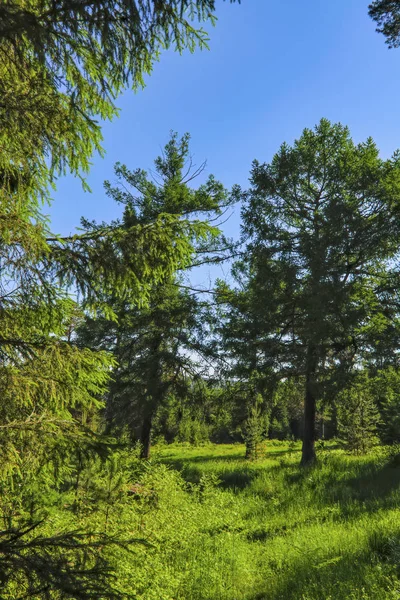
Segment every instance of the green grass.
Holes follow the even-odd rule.
[[[175,532],[177,543],[167,551],[160,548],[160,565],[170,580],[177,579],[165,592],[159,591],[158,598],[184,598],[188,600],[289,600],[400,599],[400,468],[390,457],[387,449],[378,449],[364,457],[351,456],[335,448],[320,450],[318,465],[311,469],[298,468],[300,445],[271,442],[266,445],[264,458],[256,462],[244,461],[244,447],[239,445],[211,445],[198,448],[168,445],[158,451],[160,460],[180,473],[192,487],[182,488],[178,499],[166,498],[166,506],[158,506],[159,518],[177,520],[175,524],[182,531]],[[161,535],[168,547],[171,538]]]

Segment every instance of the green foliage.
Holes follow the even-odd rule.
[[[76,332],[84,317],[82,310],[68,295],[74,287],[83,297],[83,307],[97,312],[110,328],[123,328],[127,321],[114,322],[124,306],[129,305],[133,315],[157,315],[159,330],[165,332],[166,326],[181,336],[182,345],[190,342],[182,326],[196,323],[195,300],[185,291],[181,293],[173,274],[192,260],[195,242],[204,243],[214,239],[216,228],[196,219],[190,220],[187,215],[160,213],[150,222],[135,220],[127,208],[123,222],[107,225],[85,224],[86,232],[66,239],[50,235],[40,213],[21,200],[15,190],[4,203],[4,217],[2,221],[3,243],[1,247],[2,275],[0,286],[2,303],[0,351],[1,355],[0,382],[4,402],[0,411],[1,462],[0,467],[0,517],[4,524],[4,552],[0,558],[5,578],[10,580],[10,589],[19,588],[28,594],[46,594],[51,597],[115,597],[107,552],[100,556],[98,549],[119,546],[125,553],[128,541],[123,536],[97,537],[97,524],[81,518],[81,500],[78,493],[83,470],[99,455],[106,457],[111,452],[108,439],[103,439],[100,418],[111,376],[116,364],[109,347],[89,349],[78,344]],[[70,480],[75,482],[75,495],[70,504],[74,518],[60,526],[52,524],[50,515],[56,504],[65,501]],[[209,211],[225,192],[219,184],[211,182],[207,190],[192,194],[193,211],[199,212],[198,198],[216,192],[204,210]],[[91,501],[90,513],[99,514],[105,492],[100,485]],[[167,358],[178,354],[173,342],[163,349],[164,364],[169,368]],[[179,369],[188,364],[186,356],[178,357]],[[147,335],[155,339],[155,330],[150,323]],[[157,289],[158,293],[149,304],[149,292]],[[47,574],[43,573],[43,562],[49,562]],[[145,337],[142,348],[147,348],[149,337]],[[16,562],[13,547],[22,559]],[[152,374],[149,370],[145,375],[152,381]],[[168,384],[169,370],[163,380]],[[163,289],[160,281],[169,282]],[[111,294],[114,304],[108,302]]]
[[[369,6],[369,15],[377,23],[377,31],[385,36],[389,48],[397,48],[400,44],[400,3],[396,0],[374,0]]]
[[[76,2],[72,0],[12,0],[2,3],[0,10],[0,47],[1,51],[0,72],[1,120],[3,125],[0,137],[2,150],[0,164],[4,192],[22,183],[35,203],[38,199],[35,194],[44,195],[51,179],[69,169],[76,175],[88,170],[91,154],[96,150],[101,151],[101,129],[98,119],[112,119],[118,112],[114,102],[118,94],[127,87],[137,88],[144,85],[144,75],[150,72],[162,49],[172,47],[180,51],[206,46],[207,34],[203,29],[196,29],[194,21],[214,21],[215,0],[169,0],[168,2],[109,0]]]
[[[372,139],[357,145],[352,141],[348,128],[323,119],[314,130],[306,129],[292,147],[284,143],[269,164],[253,163],[250,190],[243,192],[238,188],[235,196],[243,201],[243,239],[247,244],[243,259],[234,265],[233,272],[238,287],[230,290],[223,283],[219,287],[219,299],[227,306],[222,333],[225,347],[240,377],[256,370],[273,389],[275,376],[303,378],[305,400],[304,463],[313,462],[317,403],[331,400],[346,383],[349,373],[358,361],[374,355],[377,340],[398,330],[396,304],[387,301],[397,284],[398,273],[391,267],[398,253],[400,184],[400,166],[398,152],[390,160],[382,160]]]
[[[205,442],[208,442],[210,434],[209,428],[205,422],[199,419],[193,418],[185,409],[178,425],[178,430],[176,438],[177,442],[187,442],[195,446]]]
[[[107,400],[107,420],[112,427],[129,429],[132,439],[140,439],[143,446],[143,456],[149,458],[152,427],[158,412],[172,394],[182,400],[194,393],[199,374],[203,368],[200,358],[208,359],[209,349],[205,341],[207,334],[206,317],[208,307],[189,292],[178,272],[184,265],[172,263],[173,267],[169,271],[164,268],[164,277],[149,288],[150,300],[145,306],[138,306],[134,299],[117,297],[112,289],[104,289],[104,302],[118,318],[116,322],[99,313],[97,318],[88,318],[80,330],[80,344],[113,352],[118,364]],[[212,175],[195,190],[189,184],[201,170],[193,171],[189,151],[189,135],[179,138],[173,133],[161,156],[155,160],[155,174],[152,179],[141,168],[131,172],[124,166],[116,165],[118,187],[112,187],[107,181],[105,185],[108,194],[124,207],[122,220],[113,225],[120,230],[153,226],[160,218],[175,219],[177,224],[186,223],[186,235],[173,239],[172,244],[184,249],[184,253],[195,263],[206,253],[211,255],[221,248],[220,232],[208,219],[218,214],[229,199],[226,190]],[[181,424],[180,438],[199,439],[204,433],[184,431]],[[127,246],[122,253],[122,260],[129,264],[132,258]],[[86,223],[89,232],[96,231],[96,226]]]
[[[398,444],[400,441],[400,398],[399,373],[397,369],[391,367],[378,371],[372,380],[372,390],[376,402],[380,412],[381,417],[378,428],[379,435],[383,443],[390,444]]]
[[[292,436],[300,439],[302,432],[303,408],[303,392],[304,382],[293,378],[289,378],[278,382],[275,389],[272,400],[270,417],[271,423],[269,434],[270,438],[287,439]]]
[[[99,534],[88,534],[77,531],[62,532],[48,536],[41,534],[35,536],[35,531],[41,523],[35,523],[1,532],[0,582],[2,586],[2,598],[12,599],[28,597],[39,598],[78,598],[84,600],[90,600],[94,598],[108,598],[113,599],[121,597],[112,582],[114,577],[108,561],[102,555],[102,549],[115,544],[128,547],[128,543]]]
[[[195,28],[194,21],[213,21],[214,0],[128,1],[10,0],[0,5],[0,110],[1,122],[0,195],[1,279],[0,387],[3,400],[0,411],[0,518],[3,524],[0,543],[0,580],[2,598],[127,598],[131,592],[120,591],[110,571],[114,552],[122,560],[131,541],[117,526],[113,511],[122,508],[127,493],[121,492],[128,469],[119,465],[110,440],[103,437],[99,414],[116,363],[111,353],[77,346],[76,331],[86,311],[98,312],[105,319],[116,320],[115,305],[107,304],[111,294],[115,303],[129,302],[131,306],[148,305],[153,288],[193,262],[193,243],[209,243],[217,230],[179,210],[158,211],[151,219],[135,219],[127,207],[124,222],[100,225],[84,221],[84,232],[67,238],[52,234],[41,208],[57,178],[68,171],[82,178],[88,170],[92,153],[101,151],[101,121],[116,116],[115,98],[128,86],[138,89],[163,48],[192,49],[206,45],[206,32]],[[206,210],[212,210],[224,190],[212,178],[196,194],[187,192],[182,207],[197,210],[207,197]],[[180,183],[174,170],[165,198],[176,199]],[[82,300],[82,306],[71,300],[72,292]],[[166,150],[172,152],[176,139]],[[166,166],[160,159],[160,172]]]
[[[338,434],[340,438],[344,440],[348,450],[357,453],[366,453],[377,441],[377,427],[380,419],[378,408],[372,393],[371,382],[366,373],[357,375],[351,385],[340,393],[338,400]]]
[[[51,236],[47,238],[49,247],[45,263],[52,275],[57,278],[64,287],[74,286],[82,295],[84,307],[92,313],[98,311],[108,319],[116,321],[117,317],[113,304],[107,300],[110,296],[142,306],[148,302],[155,285],[171,277],[178,271],[190,267],[193,262],[193,240],[207,240],[214,232],[202,221],[192,222],[177,215],[161,214],[150,224],[133,223],[127,224],[116,223],[100,225],[83,220],[86,233],[65,238]]]
[[[74,588],[84,598],[93,597],[95,591],[110,597],[112,586],[107,564],[98,553],[97,546],[78,522],[69,530],[45,531],[43,523],[47,516],[46,504],[50,503],[73,469],[77,453],[87,457],[107,448],[96,432],[96,415],[102,404],[100,399],[106,389],[114,362],[109,354],[76,348],[73,332],[75,324],[81,317],[81,311],[61,284],[57,263],[49,259],[50,250],[45,240],[46,226],[41,216],[26,203],[22,197],[15,191],[1,200],[3,240],[0,251],[2,267],[0,286],[2,308],[0,316],[2,333],[0,341],[0,385],[3,401],[0,412],[0,488],[1,492],[0,517],[3,524],[0,563],[0,576],[10,587],[10,593],[4,597],[17,598],[25,595],[48,597],[73,597]]]
[[[246,459],[254,460],[260,457],[261,448],[261,444],[268,432],[268,427],[269,425],[268,418],[265,414],[263,415],[261,407],[264,399],[258,394],[253,404],[249,406],[248,415],[243,427],[243,437],[246,448]]]
[[[244,417],[243,412],[243,406],[237,406],[236,397],[228,383],[221,385],[209,378],[200,380],[196,380],[196,384],[190,387],[189,394],[182,398],[175,395],[169,395],[159,411],[154,425],[156,433],[161,434],[168,442],[179,441],[198,443],[209,441],[223,443],[242,439],[241,432]]]
[[[0,173],[1,300],[0,385],[3,400],[0,415],[0,518],[3,524],[0,554],[0,574],[3,598],[120,598],[109,570],[111,545],[125,553],[127,538],[97,534],[105,485],[108,499],[113,489],[102,482],[87,509],[94,519],[83,519],[79,497],[82,473],[99,456],[110,456],[110,442],[101,435],[99,414],[115,362],[110,353],[78,347],[75,330],[83,317],[82,310],[69,296],[76,291],[85,308],[115,320],[116,312],[105,301],[108,295],[137,305],[146,303],[155,285],[192,262],[193,241],[212,239],[214,229],[196,219],[191,222],[181,214],[159,212],[151,222],[137,220],[118,224],[87,224],[83,233],[65,238],[52,234],[40,209],[57,177],[69,171],[81,177],[88,169],[93,151],[101,151],[101,128],[97,119],[110,119],[118,113],[114,101],[123,88],[142,85],[161,49],[173,45],[179,50],[205,44],[206,34],[194,28],[193,21],[213,20],[213,0],[157,2],[10,0],[0,6],[0,114],[2,119]],[[221,187],[211,182],[198,195],[221,193]],[[70,504],[64,512],[59,507]]]

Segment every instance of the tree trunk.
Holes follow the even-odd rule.
[[[315,448],[316,430],[316,408],[315,385],[315,375],[317,363],[315,349],[309,347],[307,359],[305,396],[304,403],[304,427],[301,464],[303,466],[312,465],[316,460]]]
[[[313,464],[316,460],[315,447],[315,432],[316,410],[316,401],[309,384],[307,381],[306,386],[304,409],[304,429],[302,451],[301,465],[305,466]]]
[[[151,438],[152,420],[152,414],[145,416],[142,426],[140,439],[141,445],[141,450],[140,457],[144,459],[149,459],[150,457]]]

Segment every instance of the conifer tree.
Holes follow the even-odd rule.
[[[377,23],[377,31],[385,36],[389,48],[397,48],[400,44],[400,2],[397,0],[374,0],[369,6],[369,15]]]
[[[374,398],[368,374],[365,372],[356,375],[351,384],[338,395],[338,435],[345,443],[346,447],[349,451],[362,454],[367,452],[377,441],[377,430],[380,419],[378,407]]]
[[[104,318],[88,319],[80,332],[80,343],[96,349],[112,351],[118,363],[107,399],[107,421],[117,427],[127,427],[133,439],[141,439],[143,457],[149,457],[152,426],[157,412],[172,392],[181,397],[189,393],[194,380],[204,369],[208,351],[204,340],[207,331],[205,317],[207,307],[185,288],[178,264],[176,270],[171,272],[151,288],[149,303],[145,306],[137,306],[128,299],[121,301],[110,293],[105,299],[105,303],[110,305],[118,317],[117,322]],[[188,226],[186,239],[182,236],[179,243],[189,247],[193,265],[203,261],[203,255],[208,262],[223,257],[223,242],[217,227],[209,222],[228,201],[228,195],[222,185],[211,176],[196,190],[188,185],[201,170],[193,170],[189,153],[189,135],[179,139],[174,133],[165,148],[163,156],[156,159],[154,179],[142,170],[129,171],[126,166],[116,165],[116,172],[119,182],[117,188],[105,183],[107,193],[125,208],[120,227],[142,226],[149,227],[162,215],[189,222],[192,230]],[[129,261],[130,257],[128,253],[123,256]]]
[[[104,224],[67,238],[52,234],[41,207],[57,177],[69,171],[79,176],[87,171],[92,153],[101,149],[101,129],[97,119],[111,119],[116,113],[115,98],[126,86],[138,87],[162,48],[171,45],[179,50],[205,44],[205,33],[194,28],[193,21],[212,19],[213,1],[188,2],[184,0],[124,2],[81,0],[11,0],[0,5],[0,113],[2,121],[0,171],[0,225],[1,297],[0,382],[3,401],[0,411],[0,514],[3,524],[0,561],[0,583],[20,597],[116,598],[107,566],[98,551],[114,541],[102,536],[95,541],[91,531],[54,531],[45,536],[41,527],[53,499],[73,474],[77,455],[87,457],[106,448],[96,432],[96,420],[115,360],[109,354],[77,347],[73,331],[81,309],[70,296],[71,290],[78,291],[86,310],[96,310],[115,319],[115,313],[103,302],[108,293],[145,305],[152,286],[188,263],[191,258],[190,238],[204,235],[204,226],[173,215],[160,215],[149,224],[136,222],[126,227]]]
[[[3,199],[4,217],[1,221],[2,244],[0,250],[2,269],[0,292],[2,302],[0,350],[0,384],[4,401],[0,411],[0,460],[1,516],[5,522],[3,552],[0,558],[0,572],[9,573],[10,585],[15,577],[21,590],[51,588],[55,594],[64,589],[71,589],[71,597],[78,591],[103,590],[101,597],[106,597],[111,583],[105,562],[96,570],[96,547],[104,547],[117,541],[103,536],[91,548],[89,532],[61,532],[44,538],[40,525],[50,509],[48,503],[69,480],[76,467],[78,456],[89,457],[107,449],[97,432],[97,418],[114,364],[113,356],[107,352],[79,347],[73,330],[82,317],[82,310],[70,296],[70,288],[79,290],[86,311],[96,311],[104,317],[114,319],[124,301],[132,307],[149,303],[149,293],[155,291],[162,281],[171,281],[171,290],[179,290],[170,278],[192,261],[194,240],[211,242],[216,231],[213,227],[171,209],[170,214],[159,213],[146,220],[134,219],[128,207],[124,223],[102,224],[85,223],[86,232],[67,238],[51,235],[41,215],[26,203],[19,202],[20,188]],[[188,193],[185,198],[195,211],[202,206],[210,210],[225,193],[221,185],[211,179],[191,198]],[[48,570],[53,572],[52,582],[41,580],[41,560],[48,561],[50,546],[54,562],[48,564]],[[70,578],[61,575],[65,565],[61,550],[63,542],[69,545]],[[18,538],[18,553],[26,555],[25,565],[13,561],[14,543]],[[74,566],[80,563],[82,567],[74,580]],[[107,305],[111,294],[115,304]],[[37,559],[37,570],[34,566],[33,554]],[[173,201],[172,183],[169,198]]]
[[[207,34],[202,28],[196,28],[196,22],[214,22],[215,0],[8,0],[0,5],[0,116],[2,124],[0,139],[2,151],[0,160],[1,186],[8,190],[21,184],[30,191],[30,199],[35,204],[40,196],[46,196],[48,185],[56,176],[69,170],[79,176],[88,169],[90,158],[94,151],[101,151],[101,128],[99,120],[111,119],[118,114],[114,99],[127,87],[143,87],[144,75],[151,72],[153,63],[164,48],[172,47],[179,51],[206,46]]]
[[[272,372],[283,377],[302,377],[304,382],[304,427],[302,463],[309,464],[315,460],[316,415],[317,403],[323,400],[329,388],[338,391],[357,362],[373,350],[374,344],[392,324],[393,310],[387,310],[389,290],[397,288],[398,274],[392,270],[393,260],[398,254],[400,190],[400,162],[398,152],[389,160],[382,160],[372,139],[357,145],[351,139],[348,129],[323,119],[314,130],[306,129],[292,147],[284,143],[269,164],[253,163],[250,191],[236,191],[242,200],[243,234],[246,246],[243,259],[233,267],[238,286],[232,290],[220,285],[220,298],[228,304],[224,337],[232,359],[239,363],[245,361],[261,374]]]
[[[260,457],[261,448],[261,444],[268,431],[268,418],[262,411],[263,397],[259,394],[257,394],[251,403],[248,400],[247,416],[243,428],[243,437],[246,448],[246,458],[250,460],[254,460]]]
[[[380,416],[378,427],[379,436],[382,442],[386,444],[400,444],[400,385],[398,368],[389,366],[376,371],[374,370],[370,379],[370,388],[376,404],[379,410]]]

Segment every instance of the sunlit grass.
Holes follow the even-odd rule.
[[[399,568],[400,550],[400,468],[391,461],[388,450],[379,449],[365,457],[351,456],[335,448],[320,450],[318,466],[311,469],[299,469],[300,445],[273,442],[266,445],[264,458],[255,462],[244,461],[244,447],[239,445],[212,445],[196,448],[171,445],[160,450],[161,460],[181,472],[186,480],[193,483],[206,481],[210,497],[197,506],[198,534],[186,551],[169,558],[174,569],[182,568],[185,574],[176,598],[243,600],[248,599],[323,600],[400,598]],[[184,501],[190,503],[190,492]]]

